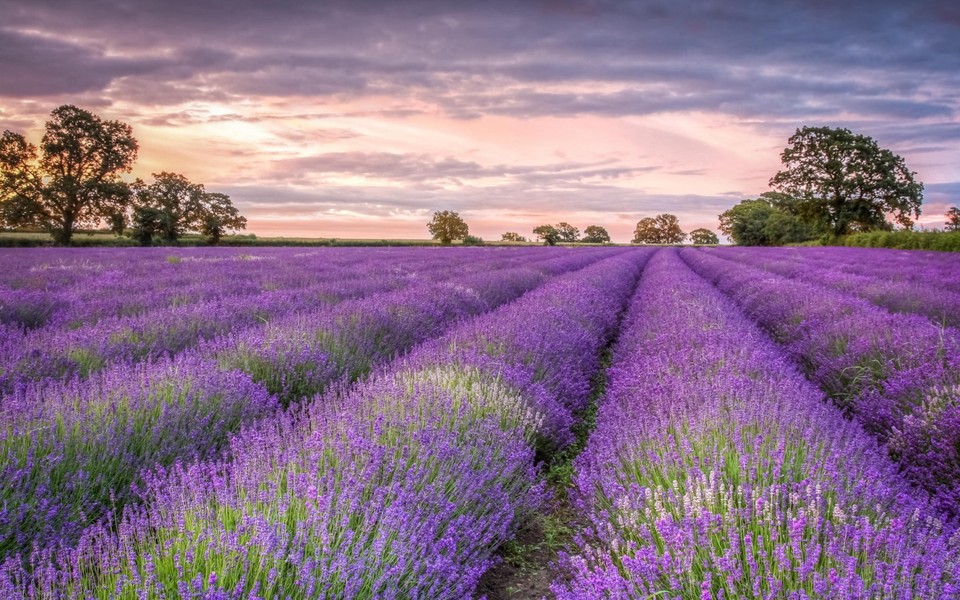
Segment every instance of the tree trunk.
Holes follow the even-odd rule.
[[[60,223],[60,227],[51,232],[56,244],[66,246],[71,245],[74,226],[75,217],[72,212],[65,212]]]

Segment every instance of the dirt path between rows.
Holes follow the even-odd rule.
[[[575,442],[560,452],[544,465],[548,484],[553,494],[553,500],[548,510],[535,516],[522,526],[515,538],[501,547],[499,554],[500,563],[486,572],[479,582],[476,597],[488,600],[538,600],[553,597],[549,587],[557,574],[552,567],[561,551],[567,551],[572,547],[575,533],[586,531],[588,526],[585,518],[572,507],[568,493],[572,486],[573,460],[582,452],[595,425],[598,404],[606,388],[606,372],[611,360],[613,341],[602,351],[600,368],[592,382],[592,391],[588,407],[577,419],[574,428]]]

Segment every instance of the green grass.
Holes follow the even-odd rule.
[[[960,252],[960,231],[926,231],[898,230],[896,231],[877,231],[856,233],[828,240],[819,240],[789,245],[796,246],[838,246],[926,250],[952,252]]]

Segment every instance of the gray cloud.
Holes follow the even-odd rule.
[[[584,163],[570,162],[536,165],[520,165],[514,164],[482,165],[473,161],[465,161],[450,157],[439,157],[420,154],[402,154],[383,152],[331,152],[309,156],[274,160],[265,176],[258,176],[258,180],[268,179],[281,182],[308,184],[318,176],[339,175],[353,175],[362,177],[424,184],[451,183],[462,185],[466,182],[487,178],[506,178],[513,182],[534,186],[541,184],[553,186],[600,180],[607,181],[661,169],[656,166],[627,166],[614,161]]]
[[[122,71],[122,66],[101,56],[94,50],[40,37],[25,35],[0,29],[0,70],[3,74],[2,95],[19,98],[50,94],[83,92],[93,90],[102,90],[108,85],[116,74]]]
[[[931,201],[960,206],[960,181],[926,184],[924,189],[926,200]]]
[[[740,116],[763,116],[796,119],[854,113],[884,117],[951,120],[956,113],[960,74],[960,19],[953,4],[945,1],[824,3],[751,1],[670,3],[602,1],[453,3],[437,1],[391,2],[236,1],[4,0],[6,29],[0,32],[0,67],[9,76],[0,96],[24,96],[98,90],[161,104],[214,94],[235,95],[358,96],[384,93],[430,103],[454,116],[469,117],[492,113],[520,116],[591,114],[629,115],[678,110],[712,110]],[[561,89],[597,83],[585,89]]]

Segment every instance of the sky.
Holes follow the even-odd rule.
[[[956,1],[757,1],[627,2],[583,0],[451,2],[408,0],[88,0],[0,0],[0,128],[20,132],[36,143],[51,110],[67,103],[131,124],[141,147],[133,175],[146,179],[159,170],[179,172],[210,190],[229,194],[257,235],[357,238],[425,238],[433,211],[457,210],[475,235],[494,240],[507,230],[531,237],[532,228],[547,222],[605,226],[615,241],[628,242],[638,219],[670,211],[686,230],[718,227],[718,215],[741,200],[766,192],[788,138],[801,126],[848,127],[902,156],[926,187],[922,225],[941,228],[947,208],[960,202],[960,5]]]

